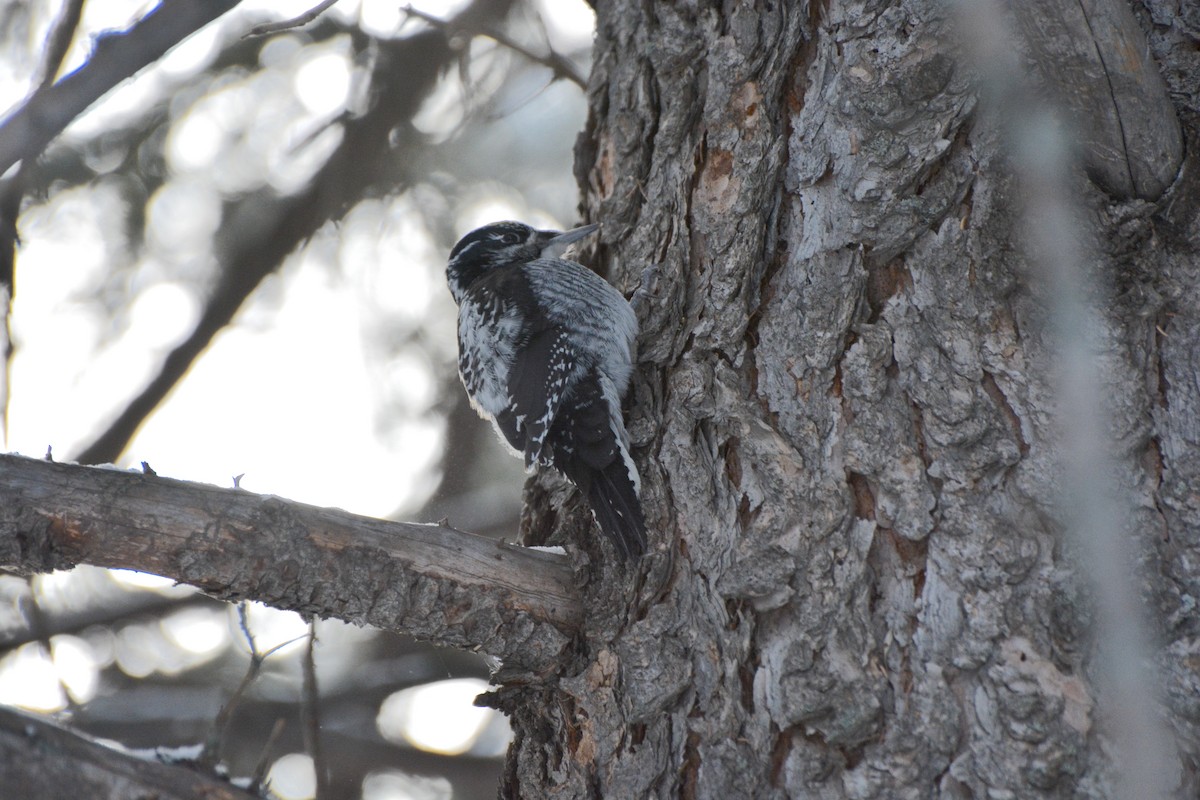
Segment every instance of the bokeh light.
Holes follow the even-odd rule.
[[[395,770],[373,772],[364,779],[362,795],[363,800],[453,800],[453,787],[446,778],[414,775]]]
[[[465,753],[469,750],[496,712],[490,709],[473,706],[473,699],[487,689],[487,682],[477,679],[464,678],[441,681],[398,691],[387,698],[382,705],[376,721],[380,733],[389,741],[404,742],[421,750],[450,755]]]
[[[69,695],[72,702],[80,704],[86,703],[95,697],[99,682],[100,663],[87,640],[68,634],[59,634],[51,638],[51,653],[55,673],[59,682]]]
[[[41,643],[33,642],[22,645],[0,658],[0,703],[30,710],[50,712],[64,709],[67,705],[67,697],[52,661]]]
[[[308,800],[316,795],[316,776],[313,761],[309,755],[301,753],[292,753],[275,760],[268,773],[267,781],[272,794],[281,800]]]
[[[163,618],[160,624],[163,631],[170,642],[187,652],[199,657],[215,655],[227,646],[231,637],[225,610],[213,608],[185,608],[171,613]]]

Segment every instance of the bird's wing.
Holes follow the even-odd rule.
[[[547,327],[536,332],[517,350],[508,378],[510,393],[510,410],[524,434],[524,452],[527,467],[536,463],[543,466],[551,465],[551,454],[544,451],[546,438],[565,397],[569,394],[583,366],[579,362],[566,332],[558,327]]]
[[[532,260],[523,268],[534,294],[542,305],[547,318],[554,323],[580,327],[582,332],[599,334],[605,339],[621,342],[623,350],[631,350],[637,333],[637,320],[632,308],[619,291],[594,272],[575,262],[557,258]],[[580,308],[595,310],[590,319],[577,319]]]

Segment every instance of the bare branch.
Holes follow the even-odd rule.
[[[220,748],[235,710],[239,707],[249,688],[256,680],[266,659],[276,651],[304,637],[298,637],[279,644],[263,652],[259,652],[255,638],[249,628],[247,616],[247,604],[244,600],[238,607],[239,627],[245,638],[250,652],[250,657],[247,670],[239,684],[218,713],[210,729],[197,762],[203,766],[211,768],[218,763],[220,756]]]
[[[410,5],[402,8],[403,13],[426,22],[446,32],[448,37],[454,34],[463,34],[471,36],[482,35],[492,39],[501,45],[521,55],[527,59],[551,69],[556,79],[564,79],[572,82],[586,90],[586,79],[579,71],[576,65],[563,55],[552,49],[545,54],[535,53],[502,32],[488,25],[469,27],[458,24],[454,21],[447,21],[414,8]]]
[[[260,789],[267,774],[270,763],[270,756],[274,749],[275,744],[281,735],[285,727],[285,722],[284,718],[278,718],[275,722],[263,747],[261,755],[252,775],[248,790],[256,794],[261,794]]]
[[[316,619],[309,622],[309,638],[302,663],[303,679],[301,707],[302,731],[306,749],[312,760],[316,783],[315,800],[330,800],[330,777],[323,751],[320,729],[319,690],[316,672],[314,652],[317,641]]]
[[[335,4],[339,0],[323,0],[318,5],[301,14],[289,19],[257,25],[244,34],[243,38],[251,38],[263,36],[303,26],[311,22]]]
[[[44,89],[53,84],[73,41],[81,18],[84,0],[68,0],[64,5],[49,34],[41,68],[42,72],[37,89]]]
[[[195,585],[223,600],[255,599],[272,606],[404,632],[448,646],[487,652],[511,664],[540,669],[552,665],[581,625],[582,611],[570,566],[563,556],[510,546],[443,526],[388,522],[236,490],[128,472],[46,462],[12,455],[0,455],[0,563],[25,572],[50,571],[81,563],[146,571]]]
[[[158,59],[178,43],[234,6],[237,0],[166,0],[127,32],[98,38],[92,57],[83,67],[34,95],[0,125],[0,175],[19,160],[35,157],[75,118],[115,86]]]
[[[153,797],[162,800],[191,800],[201,797],[211,800],[254,800],[254,796],[217,777],[179,765],[167,764],[140,758],[49,722],[45,718],[0,707],[0,786],[4,787],[6,797]]]

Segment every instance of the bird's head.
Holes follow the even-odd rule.
[[[563,232],[552,230],[539,230],[520,222],[502,221],[480,227],[463,236],[451,250],[447,270],[448,283],[455,300],[459,302],[473,283],[492,269],[528,262],[540,258],[553,258],[561,256],[573,244],[599,229],[599,224],[586,225]]]

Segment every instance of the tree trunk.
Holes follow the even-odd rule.
[[[511,714],[515,733],[502,794],[513,797],[1103,797],[1111,795],[1113,721],[1098,676],[1093,604],[1079,548],[1064,533],[1054,338],[1047,299],[1023,243],[1022,184],[1013,174],[1003,126],[1022,108],[987,108],[953,42],[962,41],[939,2],[663,4],[623,1],[600,4],[589,117],[576,154],[587,217],[605,224],[594,263],[629,292],[647,265],[658,267],[657,293],[642,315],[641,362],[628,421],[643,481],[652,552],[639,573],[601,559],[582,511],[566,518],[593,563],[583,589],[586,631],[573,660],[553,676],[507,672],[493,701]],[[1193,607],[1200,592],[1200,380],[1200,193],[1194,152],[1183,161],[1181,133],[1195,144],[1200,96],[1200,20],[1172,15],[1167,4],[1094,1],[1066,10],[1023,2],[1020,52],[1034,77],[1070,97],[1085,171],[1074,185],[1093,259],[1086,291],[1096,304],[1117,484],[1133,499],[1126,535],[1142,569],[1129,574],[1154,620],[1160,685],[1179,744],[1165,767],[1168,789],[1188,798],[1200,792],[1200,625]],[[528,490],[530,536],[562,525],[553,484],[541,480]]]

